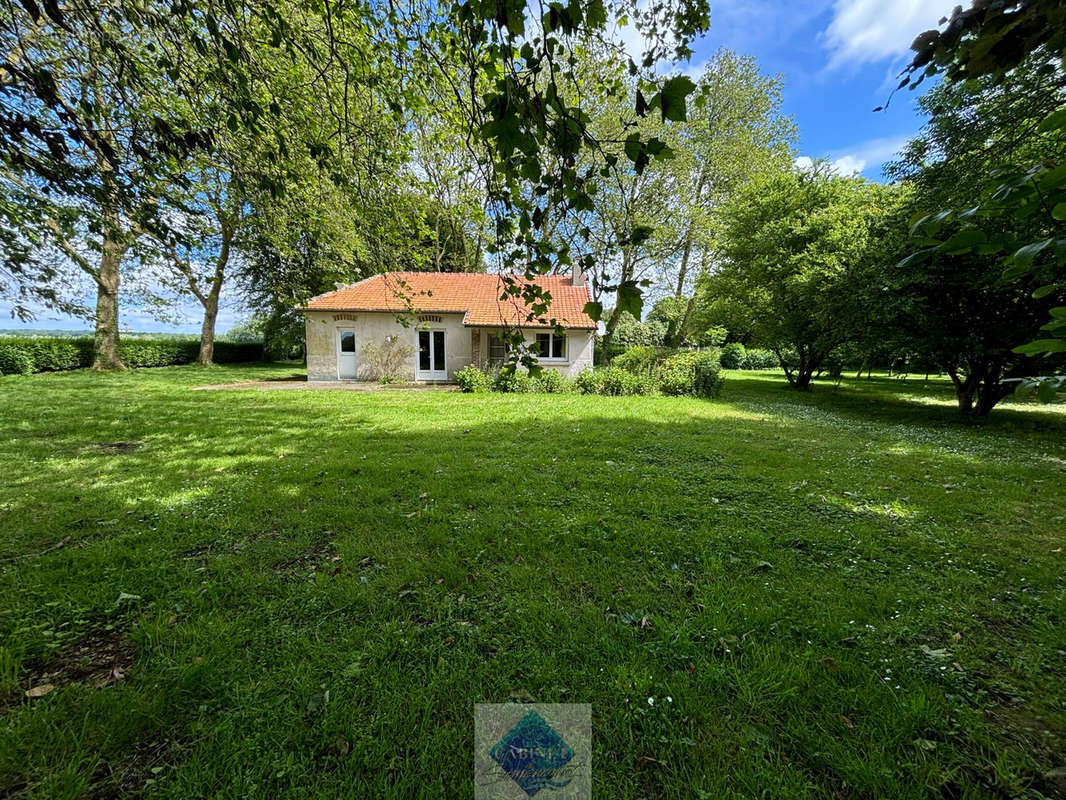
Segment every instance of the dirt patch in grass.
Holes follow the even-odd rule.
[[[102,688],[119,682],[125,679],[136,658],[136,648],[126,637],[124,630],[117,628],[108,629],[103,626],[96,626],[63,648],[43,665],[29,667],[24,677],[6,699],[0,700],[0,713],[28,698],[32,700],[49,694],[53,691],[73,683],[79,683],[96,688]]]
[[[150,791],[152,784],[166,776],[167,768],[180,763],[191,746],[190,741],[180,738],[168,737],[161,734],[141,741],[119,762],[106,762],[101,764],[93,776],[93,784],[87,796],[93,800],[111,800],[112,798],[138,796]]]
[[[294,557],[277,562],[272,566],[272,570],[286,582],[290,582],[310,577],[319,572],[327,572],[331,574],[340,574],[344,569],[342,556],[336,552],[335,546],[331,541],[314,547],[309,550]]]
[[[1051,768],[1066,767],[1066,733],[1050,716],[1041,713],[1025,703],[999,704],[986,710],[985,714],[997,729],[1003,732],[1004,736],[1017,743],[1024,743],[1024,749],[1032,755],[1038,762]]]

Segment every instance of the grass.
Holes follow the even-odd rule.
[[[1064,796],[1054,769],[1066,766],[1066,636],[1062,549],[1066,519],[1066,416],[1061,409],[1007,406],[979,429],[955,421],[946,384],[876,378],[794,393],[773,374],[729,373],[722,400],[485,395],[433,392],[189,391],[202,383],[286,376],[293,367],[164,368],[110,376],[79,372],[0,380],[0,795],[80,796],[453,798],[471,796],[473,704],[508,700],[593,703],[594,796],[607,798]],[[45,681],[55,688],[34,700],[23,692]]]

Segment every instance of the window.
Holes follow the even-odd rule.
[[[501,363],[506,360],[508,352],[508,347],[502,336],[495,334],[490,334],[488,342],[488,355],[490,363]]]
[[[536,336],[536,352],[541,358],[548,359],[566,359],[566,336],[553,333],[538,333]]]
[[[433,331],[433,370],[437,372],[446,370],[445,363],[445,331]]]
[[[355,353],[355,335],[354,331],[342,331],[340,343],[341,345],[341,352],[346,353]]]

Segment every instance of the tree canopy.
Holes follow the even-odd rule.
[[[793,168],[755,177],[724,207],[717,250],[720,263],[717,272],[704,278],[699,290],[707,300],[728,300],[743,308],[756,339],[776,352],[791,385],[805,390],[835,348],[855,338],[857,330],[855,291],[871,260],[882,260],[884,241],[874,235],[881,218],[898,199],[898,191],[859,179],[836,176],[822,163],[809,170]]]

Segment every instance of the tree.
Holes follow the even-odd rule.
[[[635,346],[659,346],[663,344],[666,331],[661,322],[653,321],[641,322],[626,311],[619,315],[618,322],[610,344],[618,348],[625,348]]]
[[[859,179],[835,176],[826,165],[817,165],[811,171],[792,169],[756,177],[723,207],[720,238],[716,249],[721,261],[720,270],[703,278],[698,289],[705,302],[724,301],[742,307],[749,317],[756,341],[774,350],[792,387],[806,390],[833,350],[856,335],[854,290],[869,261],[880,258],[881,243],[874,238],[875,223],[896,200],[897,191]]]
[[[488,199],[486,210],[494,223],[494,239],[486,243],[486,253],[509,273],[519,266],[531,283],[509,282],[505,292],[522,298],[537,315],[548,314],[550,299],[536,283],[536,276],[568,267],[577,252],[580,265],[590,272],[596,263],[593,254],[574,246],[577,241],[588,242],[592,232],[585,226],[574,226],[575,241],[545,234],[544,216],[559,212],[580,214],[595,207],[602,177],[609,177],[622,159],[608,145],[621,145],[597,135],[588,109],[610,96],[636,96],[622,123],[623,157],[639,174],[651,160],[665,156],[662,141],[642,134],[632,117],[658,113],[663,121],[684,121],[693,83],[685,76],[655,77],[650,69],[666,55],[684,59],[692,53],[687,44],[692,36],[706,29],[708,8],[705,0],[679,0],[651,5],[625,0],[612,4],[591,0],[567,5],[550,4],[527,16],[525,4],[506,6],[454,3],[441,15],[440,5],[427,3],[389,9],[414,46],[414,58],[435,65],[460,106],[470,109],[464,117],[465,137],[484,167]],[[614,78],[576,91],[580,53],[591,48],[611,48],[636,83],[635,92]],[[608,26],[619,21],[633,23],[648,43],[639,65],[623,55],[620,47],[609,40]],[[642,298],[638,284],[604,285],[605,292],[620,289],[618,302],[639,315]],[[627,245],[635,232],[627,231],[612,242],[609,249]],[[598,319],[603,306],[595,301],[586,310]]]
[[[287,264],[285,253],[306,232],[305,242],[336,242],[349,266],[361,260],[373,262],[377,269],[404,268],[403,258],[393,256],[418,250],[406,243],[423,236],[421,217],[405,213],[418,200],[397,199],[403,193],[401,171],[406,155],[403,120],[388,108],[387,98],[397,91],[393,65],[379,62],[362,15],[337,11],[326,22],[313,13],[296,7],[287,9],[291,20],[300,20],[303,40],[337,48],[336,58],[320,63],[313,58],[278,59],[271,44],[251,42],[247,45],[260,64],[258,75],[262,87],[276,99],[270,138],[252,134],[241,126],[228,126],[215,133],[211,149],[186,160],[186,186],[167,197],[173,221],[162,240],[177,289],[196,298],[204,309],[199,360],[203,365],[211,362],[220,294],[227,281],[260,300],[262,285],[282,285],[285,276],[266,277],[265,264]],[[207,92],[194,100],[197,118],[217,118],[225,113],[225,99]],[[298,303],[323,290],[317,282],[285,300]],[[240,278],[254,275],[259,283],[241,287]],[[264,180],[264,162],[269,164],[272,180]],[[232,270],[231,258],[240,261],[239,270]],[[329,246],[327,252],[336,257],[339,249]]]
[[[688,305],[688,298],[669,296],[658,299],[647,315],[647,323],[659,323],[664,329],[663,342],[666,346],[677,347],[685,342],[685,333],[683,326]]]
[[[692,110],[686,123],[678,127],[668,141],[676,156],[663,165],[674,175],[675,196],[682,199],[681,251],[678,258],[666,267],[664,284],[672,284],[674,297],[680,298],[691,293],[695,277],[707,268],[711,255],[716,210],[741,186],[761,171],[787,168],[792,159],[791,145],[797,135],[793,120],[780,112],[782,77],[762,75],[756,59],[723,49],[718,51],[708,62],[699,78]],[[692,269],[693,257],[699,253],[696,275]]]
[[[982,418],[1015,389],[1017,379],[1033,374],[1033,360],[1014,351],[1020,340],[1035,338],[1054,303],[1051,294],[1035,291],[1048,280],[1049,267],[1004,281],[1000,252],[1008,242],[1021,243],[1049,235],[1042,215],[982,214],[980,204],[958,215],[940,211],[967,202],[987,203],[992,201],[974,193],[991,170],[1004,161],[1026,163],[1039,158],[1061,163],[1066,153],[1066,137],[1036,133],[1041,120],[1063,99],[1058,75],[1023,69],[996,79],[988,77],[966,83],[944,83],[920,98],[919,106],[931,116],[921,134],[910,142],[887,172],[912,187],[914,230],[926,236],[943,233],[943,237],[903,261],[886,276],[896,310],[892,323],[910,350],[925,355],[946,370],[954,382],[960,412],[970,418]]]
[[[689,38],[707,28],[706,0],[676,0],[651,6],[623,0],[609,6],[599,0],[548,6],[527,20],[524,7],[414,1],[383,5],[231,4],[192,0],[179,4],[60,5],[30,1],[8,5],[0,24],[3,52],[2,160],[8,201],[3,204],[6,279],[8,295],[49,297],[48,289],[31,283],[49,279],[50,269],[33,258],[41,241],[63,251],[98,283],[98,366],[117,366],[119,265],[142,231],[173,233],[161,200],[181,174],[173,170],[190,152],[213,150],[212,132],[222,122],[230,132],[245,131],[278,158],[261,159],[255,175],[261,189],[279,197],[291,188],[283,167],[297,146],[271,124],[289,109],[276,77],[291,64],[306,66],[310,81],[290,84],[320,95],[316,108],[326,138],[298,141],[334,183],[345,184],[344,166],[374,147],[376,128],[350,112],[364,96],[383,103],[398,120],[426,103],[419,84],[405,79],[414,63],[434,72],[462,123],[463,134],[483,168],[495,240],[486,243],[485,252],[532,278],[570,262],[569,250],[543,237],[533,219],[549,208],[591,209],[600,166],[582,169],[582,155],[601,150],[580,97],[560,89],[574,78],[575,52],[591,40],[607,45],[609,24],[622,17],[634,23],[649,43],[640,64],[628,65],[640,88],[637,111],[660,113],[663,120],[683,120],[692,82],[679,76],[660,79],[650,69],[664,57],[687,58]],[[626,135],[625,158],[642,166],[663,153],[660,146],[632,131]],[[545,311],[551,301],[534,282],[508,288]],[[217,115],[197,121],[198,98],[205,94],[217,101]],[[75,259],[76,244],[87,244],[99,256],[97,265]],[[388,241],[374,229],[368,238],[372,244]]]
[[[167,246],[162,260],[180,294],[191,294],[203,308],[199,354],[196,362],[205,366],[213,364],[215,329],[223,286],[229,273],[231,255],[239,245],[247,227],[248,211],[236,185],[238,179],[215,168],[201,170],[192,182],[189,200],[184,206],[186,221],[178,237],[168,236],[165,242]]]
[[[900,88],[910,85],[913,89],[926,78],[942,72],[950,83],[988,77],[995,84],[1033,54],[1042,51],[1052,58],[1066,54],[1066,9],[1060,0],[1014,0],[1008,3],[995,3],[984,0],[972,0],[970,9],[956,6],[950,17],[940,19],[945,30],[930,29],[918,35],[910,48],[916,53],[901,75]],[[1053,66],[1049,60],[1033,65],[1040,71]]]
[[[683,119],[668,121],[645,106],[638,81],[628,77],[621,65],[600,51],[591,48],[581,52],[575,93],[588,94],[586,87],[615,86],[617,91],[599,96],[595,103],[587,103],[591,129],[613,167],[597,185],[594,205],[577,213],[549,215],[539,219],[544,232],[568,246],[572,255],[591,260],[593,299],[603,302],[615,297],[605,323],[608,340],[625,312],[640,318],[640,288],[654,284],[660,292],[679,295],[690,292],[696,260],[702,270],[709,258],[710,228],[717,207],[755,171],[790,163],[789,142],[794,134],[791,121],[780,114],[780,80],[762,75],[755,60],[724,50],[714,55],[695,82],[682,75],[676,79],[693,83],[692,97]],[[638,139],[650,141],[659,159],[627,160]],[[602,154],[589,150],[585,156],[588,171],[594,170]],[[628,105],[630,96],[637,94],[637,118],[632,120]]]
[[[94,369],[122,367],[118,346],[118,300],[123,260],[146,231],[157,225],[158,195],[168,182],[181,149],[170,132],[185,129],[189,146],[196,146],[203,137],[187,128],[182,99],[151,49],[158,45],[150,15],[126,14],[116,5],[101,7],[99,15],[77,6],[64,12],[53,6],[45,17],[30,3],[24,9],[9,5],[0,22],[0,43],[6,58],[1,75],[4,101],[0,115],[0,178],[4,185],[6,238],[28,245],[4,250],[7,276],[31,285],[7,293],[50,300],[49,292],[32,286],[35,282],[52,278],[63,269],[54,265],[63,260],[89,277],[96,287]]]
[[[940,225],[949,219],[967,226],[966,237],[985,236],[981,245],[986,252],[1005,252],[1003,277],[1007,280],[1030,280],[1039,272],[1044,282],[1033,290],[1037,298],[1066,293],[1066,167],[1045,158],[1027,163],[1001,161],[975,182],[975,191],[960,207],[935,210],[914,226],[924,237],[924,249],[913,255],[923,259],[934,253],[952,254],[959,241],[937,239]],[[1060,0],[1019,0],[1007,4],[974,0],[969,10],[957,6],[950,17],[939,20],[944,30],[930,29],[917,36],[912,45],[915,55],[902,74],[901,87],[915,88],[927,77],[942,73],[948,81],[967,85],[980,79],[987,90],[1020,75],[1052,80],[1060,90],[1066,85],[1066,8]],[[1055,312],[1043,327],[1048,334],[1018,347],[1017,352],[1032,355],[1066,353],[1066,318]],[[1060,92],[1055,105],[1035,127],[1034,141],[1043,136],[1061,139],[1066,133],[1066,109]],[[1022,241],[989,237],[987,229],[1010,228],[1012,221],[1042,219],[1036,238]],[[1042,399],[1050,400],[1057,390],[1066,390],[1066,376],[1043,376],[1026,381],[1039,387]],[[981,191],[987,186],[996,186],[992,191]]]

